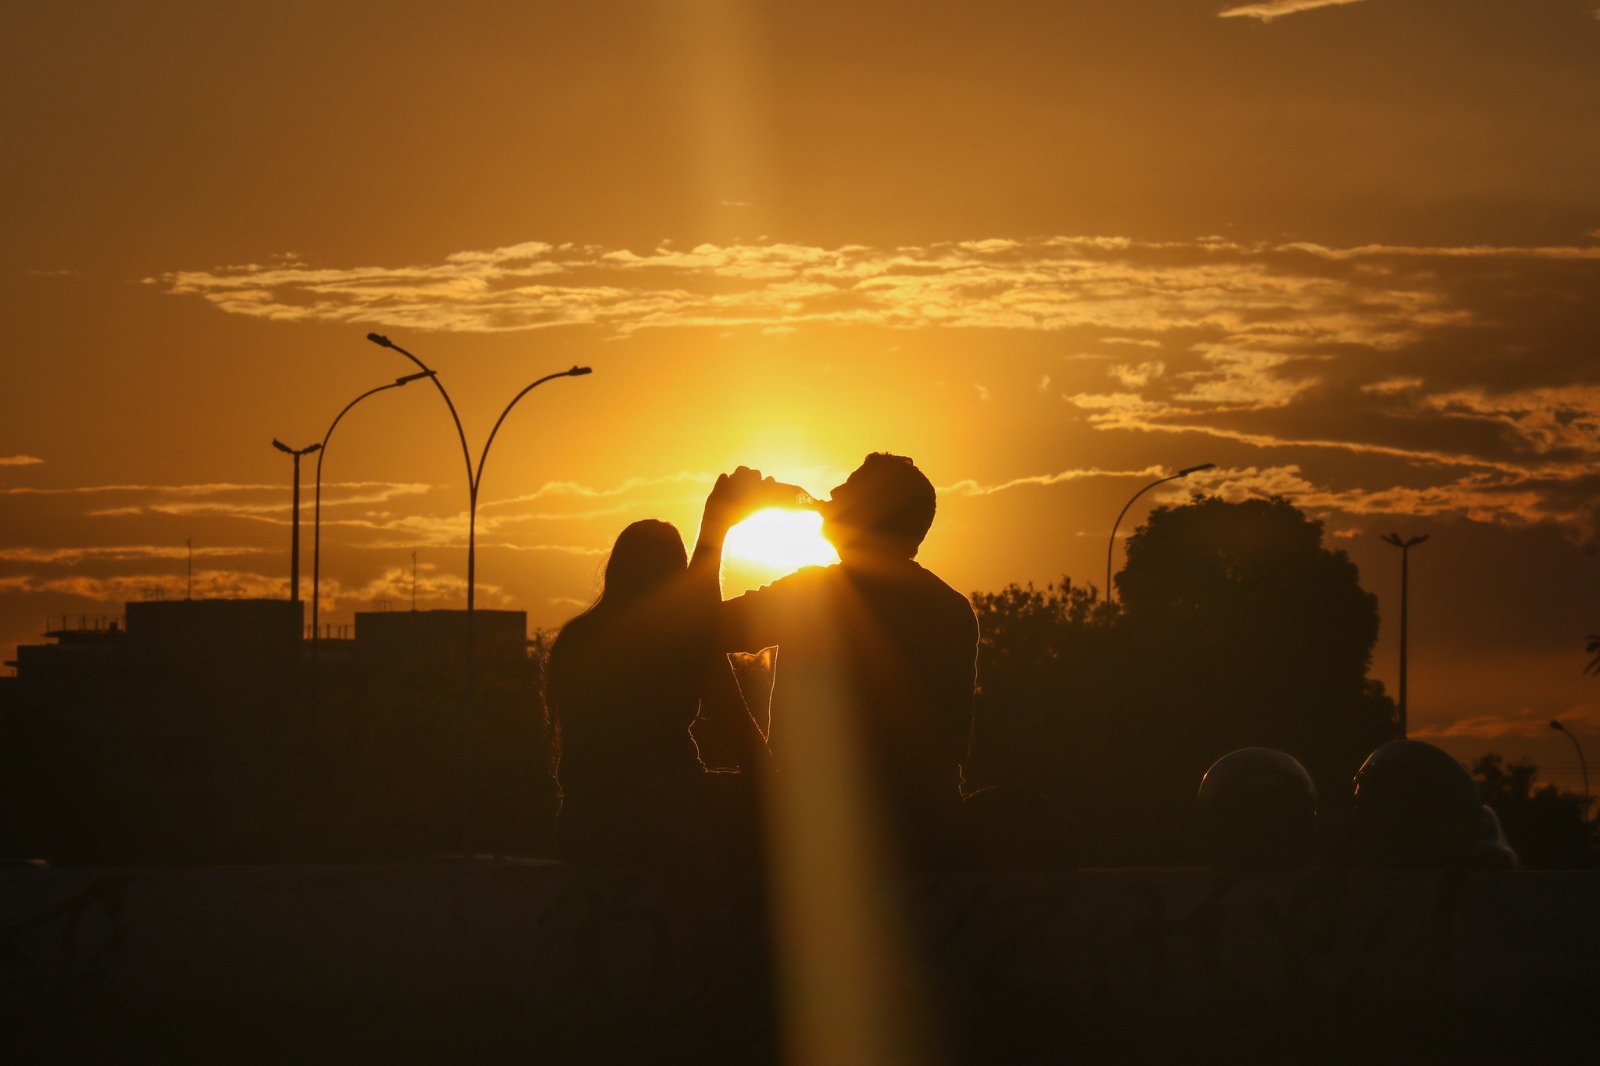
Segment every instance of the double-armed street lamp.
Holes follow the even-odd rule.
[[[300,538],[300,460],[305,455],[320,451],[323,445],[316,443],[301,449],[295,449],[274,438],[272,446],[293,457],[292,539],[291,552],[291,601],[300,603],[299,568]]]
[[[1179,470],[1176,474],[1155,480],[1138,490],[1128,501],[1119,513],[1112,527],[1108,544],[1105,586],[1105,599],[1108,606],[1113,598],[1112,576],[1113,556],[1117,529],[1122,519],[1135,501],[1147,491],[1167,482],[1184,478],[1192,474],[1212,469],[1216,464],[1208,462]]]
[[[1409,550],[1429,539],[1428,535],[1415,536],[1404,540],[1398,534],[1390,533],[1381,537],[1385,542],[1402,549],[1399,672],[1398,719],[1400,740],[1408,736],[1407,675],[1408,667],[1407,650],[1408,628],[1408,570]]]
[[[546,375],[525,386],[507,405],[494,424],[475,467],[462,425],[454,405],[435,372],[414,355],[382,335],[370,332],[367,339],[376,345],[396,351],[417,365],[425,376],[429,377],[446,403],[457,431],[466,465],[469,491],[469,528],[467,594],[468,630],[475,600],[475,516],[484,465],[491,445],[501,425],[510,412],[524,396],[538,386],[555,378],[584,376],[592,373],[592,368],[575,365],[567,370]]]
[[[1586,762],[1582,749],[1575,735],[1558,720],[1552,719],[1549,724],[1550,728],[1565,734],[1572,743],[1578,755],[1584,788],[1585,806],[1585,818],[1589,818],[1588,811],[1591,801]]]
[[[466,665],[466,701],[463,730],[461,852],[465,855],[471,854],[472,774],[472,732],[475,707],[474,615],[475,605],[475,537],[476,511],[484,466],[491,446],[502,423],[521,399],[539,385],[559,377],[577,377],[593,373],[590,367],[574,365],[567,370],[546,375],[528,384],[511,399],[493,425],[475,466],[462,424],[453,402],[434,371],[413,354],[379,333],[368,333],[367,339],[378,346],[395,351],[415,364],[432,382],[446,404],[456,428],[466,467],[469,492],[469,526],[467,568],[467,601],[464,638]]]

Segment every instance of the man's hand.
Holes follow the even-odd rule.
[[[767,505],[770,494],[766,488],[772,484],[772,478],[764,479],[759,470],[741,466],[731,473],[720,475],[705,504],[702,526],[702,537],[709,528],[724,532]]]

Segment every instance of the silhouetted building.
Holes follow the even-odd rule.
[[[19,647],[3,721],[0,851],[43,855],[57,862],[230,861],[282,851],[271,839],[272,810],[281,797],[283,770],[298,725],[294,712],[302,605],[286,600],[185,600],[129,603],[122,621],[52,620],[45,635],[55,643]]]
[[[277,599],[130,602],[123,618],[51,620],[45,643],[20,647],[0,693],[0,857],[42,857],[58,864],[227,863],[298,859],[386,861],[458,846],[466,775],[471,774],[473,836],[487,847],[524,852],[537,849],[555,809],[539,704],[537,667],[528,657],[526,613],[519,611],[474,611],[475,696],[467,699],[465,661],[467,613],[460,610],[358,613],[351,638],[318,641],[314,674],[301,603]]]
[[[438,609],[423,611],[385,611],[357,612],[355,616],[355,637],[349,649],[359,670],[396,669],[441,658],[460,661],[465,655],[467,611]],[[527,617],[524,611],[476,609],[473,613],[473,639],[477,663],[519,663],[527,658]]]
[[[47,620],[44,636],[54,643],[18,646],[16,658],[5,663],[17,671],[0,692],[0,712],[21,713],[28,708],[47,705],[65,710],[102,705],[114,696],[126,674],[125,628],[121,617],[79,615],[75,616],[53,616]]]
[[[299,651],[305,604],[281,599],[139,601],[126,606],[128,648],[135,661],[165,668],[194,677],[215,679],[229,690],[239,690],[265,681],[271,683],[295,664]]]

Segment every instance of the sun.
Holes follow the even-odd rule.
[[[724,557],[731,562],[744,563],[748,568],[770,571],[765,577],[770,579],[809,565],[829,565],[838,562],[838,555],[821,533],[821,516],[817,512],[766,508],[730,529],[724,545]]]

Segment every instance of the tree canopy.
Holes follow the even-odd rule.
[[[1068,579],[1041,589],[1028,585],[973,596],[981,631],[978,708],[968,786],[1010,782],[1042,789],[1069,809],[1085,832],[1086,862],[1174,862],[1192,858],[1182,851],[1200,777],[1215,759],[1241,747],[1266,746],[1288,751],[1311,772],[1330,811],[1347,800],[1351,777],[1367,754],[1394,735],[1394,705],[1367,673],[1378,629],[1377,599],[1361,588],[1357,569],[1345,553],[1324,547],[1322,525],[1281,498],[1236,502],[1198,495],[1187,505],[1157,508],[1129,540],[1126,567],[1116,580],[1122,602],[1113,608]]]
[[[1323,789],[1345,784],[1367,753],[1391,736],[1393,707],[1367,675],[1379,625],[1377,598],[1360,586],[1358,569],[1345,553],[1323,546],[1323,526],[1281,497],[1231,502],[1197,495],[1188,505],[1157,508],[1129,540],[1126,567],[1116,578],[1123,609],[1121,621],[1131,650],[1175,717],[1186,720],[1193,741],[1219,754],[1249,744],[1281,748],[1300,758]]]
[[[1489,753],[1476,760],[1470,769],[1479,787],[1481,800],[1496,811],[1507,839],[1525,865],[1534,868],[1593,868],[1600,864],[1600,847],[1595,824],[1587,819],[1588,798],[1550,784],[1536,785],[1539,769],[1525,758],[1507,764],[1499,754]]]

